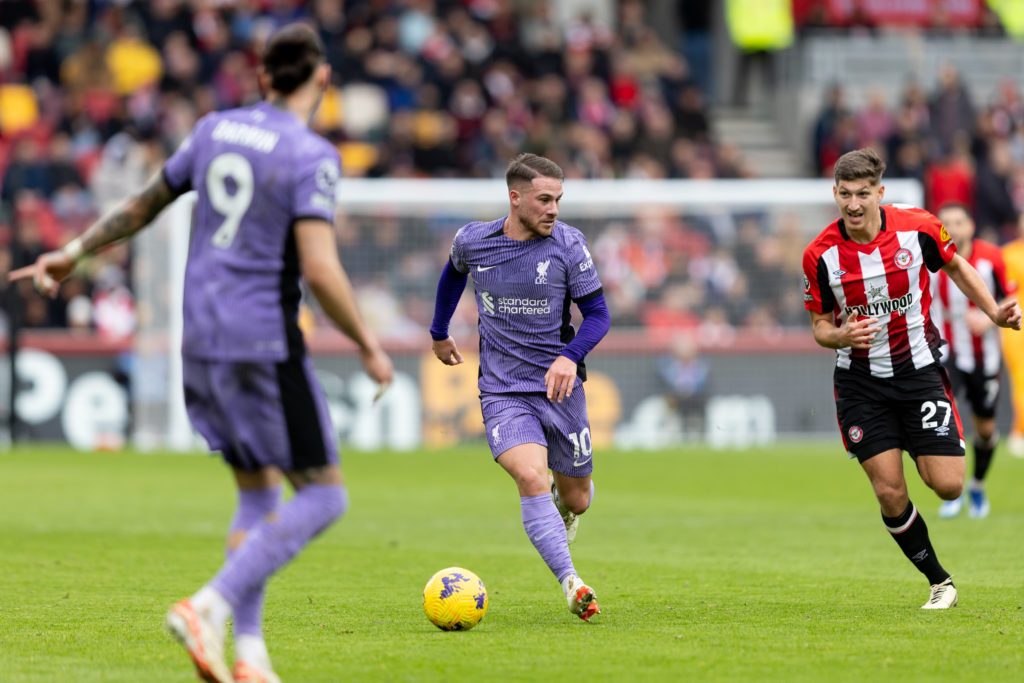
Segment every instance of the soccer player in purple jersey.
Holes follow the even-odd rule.
[[[166,624],[189,652],[200,678],[209,681],[276,681],[261,631],[265,581],[346,510],[348,500],[322,389],[318,385],[297,324],[301,275],[328,315],[359,347],[365,371],[384,387],[392,379],[393,365],[358,313],[347,277],[340,264],[334,236],[335,188],[341,172],[337,150],[307,127],[331,75],[320,40],[310,27],[294,23],[275,32],[266,46],[260,78],[267,100],[255,106],[209,114],[197,123],[193,132],[146,187],[61,250],[42,255],[35,264],[11,273],[11,279],[33,277],[39,290],[52,297],[81,257],[143,228],[178,196],[194,188],[198,193],[185,280],[183,353],[185,403],[194,426],[232,468],[239,492],[239,504],[229,531],[226,562],[215,576],[193,596],[172,606]],[[230,672],[224,656],[225,625],[232,617],[236,646],[235,673]],[[282,505],[281,487],[286,477],[296,494]]]
[[[448,366],[464,362],[447,328],[471,273],[480,317],[480,396],[487,437],[494,458],[515,481],[519,491],[523,524],[530,540],[562,586],[570,610],[586,621],[599,611],[594,591],[577,576],[567,545],[574,539],[579,517],[593,501],[593,451],[582,383],[585,379],[584,356],[608,333],[610,318],[591,255],[581,232],[557,219],[564,175],[558,164],[537,155],[521,154],[510,162],[506,174],[510,205],[508,216],[494,221],[470,223],[459,229],[439,281],[434,318],[430,330],[435,355]],[[584,316],[578,335],[570,323],[570,302],[575,302]]]

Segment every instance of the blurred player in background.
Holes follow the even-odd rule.
[[[359,346],[365,370],[384,386],[392,379],[392,362],[359,316],[348,279],[339,262],[333,224],[340,163],[336,150],[307,127],[331,75],[320,40],[312,29],[295,23],[278,30],[267,43],[260,78],[267,100],[252,107],[210,114],[199,121],[190,136],[146,187],[61,250],[42,255],[35,264],[10,274],[12,278],[32,276],[41,291],[52,296],[80,257],[142,229],[178,196],[194,188],[198,193],[185,280],[183,351],[185,401],[194,426],[233,469],[240,501],[229,531],[226,562],[207,585],[169,610],[166,625],[188,650],[200,678],[209,681],[277,681],[263,638],[262,610],[266,580],[346,510],[348,502],[327,407],[297,324],[302,276],[328,315]],[[233,617],[236,651],[234,674],[228,669],[224,653],[226,621]],[[281,504],[281,478],[287,478],[297,493]]]
[[[990,505],[985,493],[984,481],[999,439],[995,415],[1000,388],[1001,355],[999,329],[954,284],[944,270],[940,270],[932,281],[932,317],[947,343],[942,349],[943,360],[949,372],[955,392],[964,391],[971,410],[974,428],[974,470],[967,494],[969,499],[968,515],[973,518],[983,518],[989,514]],[[1002,302],[1013,291],[1008,284],[1002,253],[996,245],[974,237],[975,225],[968,207],[957,203],[949,203],[939,209],[937,216],[956,245],[958,254],[974,267],[995,299]],[[965,495],[946,501],[940,506],[939,515],[945,518],[956,517],[962,509]]]
[[[885,193],[881,180],[886,165],[873,149],[859,149],[845,154],[836,162],[834,194],[841,217],[820,233],[803,252],[805,306],[809,311],[814,338],[819,345],[837,350],[834,384],[838,420],[846,451],[857,458],[868,477],[881,508],[883,522],[907,558],[927,577],[931,587],[924,609],[943,609],[957,605],[957,591],[949,573],[938,563],[925,522],[909,497],[903,471],[902,450],[909,451],[924,482],[944,500],[957,499],[963,491],[965,468],[962,430],[947,372],[939,362],[940,337],[930,317],[930,274],[942,269],[975,306],[997,326],[1021,329],[1021,313],[1014,300],[997,304],[975,269],[961,256],[947,231],[934,216],[920,209],[880,206]]]
[[[531,154],[521,154],[510,162],[506,174],[510,203],[509,216],[494,221],[467,223],[456,235],[438,286],[434,317],[430,331],[435,355],[446,365],[458,365],[464,360],[447,329],[471,272],[479,314],[480,348],[479,386],[484,423],[493,457],[517,483],[525,532],[562,586],[570,611],[587,621],[599,611],[595,593],[576,573],[567,545],[575,538],[579,515],[589,507],[593,498],[593,451],[582,381],[586,376],[583,359],[609,330],[610,318],[594,263],[582,233],[557,219],[564,173],[553,161]],[[570,303],[574,301],[584,316],[577,335],[570,323]]]
[[[1003,331],[1002,340],[1003,355],[1009,380],[1013,411],[1013,422],[1007,441],[1007,447],[1010,454],[1016,457],[1024,457],[1024,344],[1020,338],[1008,331]],[[1016,291],[1024,281],[1024,212],[1018,216],[1018,238],[1003,246],[1002,250],[1008,285]]]

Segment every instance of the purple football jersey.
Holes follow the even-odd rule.
[[[545,392],[544,374],[574,334],[570,321],[570,302],[598,291],[601,285],[584,237],[578,229],[557,220],[550,237],[519,241],[503,235],[503,218],[492,222],[475,222],[465,225],[455,236],[450,257],[454,268],[472,276],[479,315],[481,377],[478,385],[481,392],[498,393]]]
[[[202,118],[163,169],[167,183],[174,189],[195,189],[198,193],[185,278],[183,354],[191,358],[232,361],[255,360],[281,361],[305,352],[297,321],[300,296],[300,271],[292,225],[300,218],[315,218],[334,223],[336,185],[341,174],[338,152],[294,115],[265,102],[254,106],[210,114]]]

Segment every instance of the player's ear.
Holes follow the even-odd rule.
[[[885,188],[885,186],[880,184],[879,187],[878,192],[878,196],[880,201],[884,198]]]
[[[317,68],[316,75],[316,82],[317,86],[320,91],[325,91],[330,84],[331,74],[331,67],[329,63],[324,62]]]
[[[521,197],[520,192],[515,189],[510,189],[509,194],[510,202],[513,207],[518,207]]]
[[[262,96],[266,96],[270,89],[271,83],[270,77],[262,65],[257,68],[257,75],[258,85]]]

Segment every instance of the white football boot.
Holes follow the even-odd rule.
[[[574,614],[588,622],[593,615],[600,613],[600,611],[594,590],[587,585],[577,575],[571,575],[563,581],[562,585],[569,609]]]
[[[551,487],[553,501],[565,525],[567,540],[568,545],[573,543],[577,533],[579,522],[579,516],[571,511],[562,504],[554,480],[553,475],[549,475],[549,480]]]
[[[990,513],[990,504],[983,487],[972,485],[968,493],[969,498],[968,517],[974,519],[982,519],[987,517]]]
[[[966,493],[955,499],[944,501],[941,505],[938,513],[940,518],[954,518],[958,516],[963,508],[964,500]]]
[[[282,683],[281,680],[274,671],[267,666],[260,666],[255,664],[251,664],[243,660],[236,660],[234,668],[234,683]]]
[[[938,584],[933,584],[930,588],[931,592],[929,600],[922,607],[922,609],[945,609],[956,606],[958,601],[958,594],[951,577]]]
[[[166,626],[169,632],[185,647],[195,666],[197,676],[208,683],[233,683],[233,677],[226,663],[224,655],[224,643],[225,637],[222,629],[218,629],[215,624],[194,608],[190,600],[186,599],[174,604],[166,615]]]

